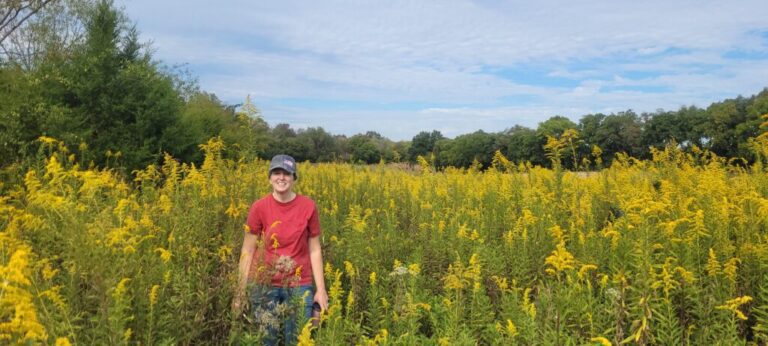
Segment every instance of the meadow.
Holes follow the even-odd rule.
[[[426,158],[410,170],[388,165],[300,164],[297,191],[317,201],[322,223],[326,282],[332,302],[318,329],[305,323],[299,344],[336,345],[582,345],[586,344],[695,345],[764,345],[768,340],[768,176],[760,162],[748,167],[733,165],[705,151],[687,153],[671,148],[653,153],[653,160],[641,161],[619,156],[612,165],[591,174],[513,164],[497,153],[492,168],[434,170]],[[42,138],[44,160],[18,176],[19,185],[6,181],[0,207],[0,344],[123,345],[260,344],[260,328],[230,310],[246,214],[251,202],[268,192],[267,162],[226,159],[226,146],[215,139],[202,146],[206,161],[199,167],[179,163],[168,155],[161,166],[149,166],[127,182],[111,170],[91,169],[55,139]]]

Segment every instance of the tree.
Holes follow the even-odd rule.
[[[296,131],[290,127],[290,124],[284,123],[279,123],[273,127],[271,131],[272,138],[285,138],[296,137]]]
[[[709,141],[706,135],[706,128],[708,121],[706,110],[693,106],[681,107],[677,113],[680,120],[680,132],[683,137],[680,139],[680,143],[685,147],[695,145],[699,147],[703,147],[705,142]]]
[[[4,167],[25,157],[34,154],[36,146],[36,140],[42,133],[41,128],[46,127],[44,113],[35,110],[35,105],[44,104],[45,100],[41,95],[39,88],[33,82],[34,78],[18,67],[0,68],[0,167]],[[52,115],[57,113],[47,113]]]
[[[11,1],[5,0],[0,8],[0,45],[15,31],[20,27],[31,17],[40,11],[45,6],[54,0],[21,0]]]
[[[223,105],[215,95],[201,92],[190,97],[181,110],[180,120],[173,126],[169,130],[168,142],[169,150],[177,158],[183,161],[201,163],[203,159],[203,155],[197,145],[206,143],[210,138],[221,135],[222,131],[235,117],[234,112]],[[225,143],[231,146],[233,141],[229,139],[224,139]]]
[[[542,149],[539,145],[538,137],[535,130],[522,126],[517,125],[502,132],[499,137],[498,146],[504,155],[510,160],[518,163],[527,161],[537,165],[542,165],[546,163],[540,159],[543,155]]]
[[[103,1],[95,7],[87,21],[86,40],[71,59],[62,65],[55,63],[40,67],[40,73],[45,73],[43,80],[43,90],[52,107],[63,107],[72,111],[62,119],[61,126],[51,131],[60,137],[74,137],[75,143],[86,142],[95,152],[94,161],[100,165],[107,163],[102,155],[107,151],[121,152],[124,166],[130,171],[159,160],[173,140],[168,137],[169,131],[178,121],[182,101],[174,87],[172,77],[160,71],[143,45],[139,43],[137,31],[129,26],[122,14],[113,8],[111,2]]]
[[[480,129],[474,133],[458,136],[453,140],[450,148],[447,154],[448,164],[457,167],[469,167],[476,160],[485,168],[489,167],[491,163],[493,155],[496,150],[496,136],[485,132]]]
[[[532,162],[537,163],[548,163],[551,161],[546,158],[543,148],[547,143],[548,136],[559,138],[567,129],[578,129],[578,126],[574,122],[567,118],[562,116],[554,116],[539,124],[536,131],[537,135],[538,143],[536,147],[535,156]],[[564,162],[568,163],[574,161],[571,152],[565,152],[563,156]]]
[[[641,138],[641,142],[644,147],[650,147],[663,148],[673,142],[679,143],[688,139],[683,126],[683,120],[678,112],[670,112],[658,111],[652,115],[645,122]]]
[[[303,161],[309,159],[310,144],[297,137],[297,132],[286,123],[279,123],[272,128],[269,132],[269,137],[270,135],[268,154],[269,157],[280,154],[286,154],[292,156],[298,161]]]
[[[423,131],[414,136],[412,140],[407,152],[407,159],[411,162],[416,162],[416,158],[419,156],[428,156],[433,150],[436,142],[444,138],[440,131],[434,130],[430,133],[430,132]]]
[[[708,145],[710,150],[721,156],[732,157],[738,156],[738,147],[741,139],[736,127],[747,120],[746,109],[748,101],[740,96],[735,99],[729,99],[722,102],[714,103],[708,107],[709,121],[705,128],[706,135],[711,139]]]
[[[350,160],[353,162],[358,162],[370,164],[376,163],[381,160],[381,152],[370,137],[366,135],[358,134],[350,138],[347,143],[350,155]]]
[[[434,146],[432,154],[429,158],[434,157],[434,164],[436,168],[443,168],[451,165],[450,160],[450,156],[453,149],[453,139],[444,138],[437,141]]]
[[[306,129],[300,129],[297,133],[297,137],[309,144],[308,160],[315,162],[331,162],[338,158],[341,154],[339,147],[332,135],[327,132],[321,127],[311,127]]]
[[[629,111],[609,115],[605,117],[594,135],[595,144],[599,146],[603,152],[603,157],[606,162],[610,162],[618,152],[623,152],[635,157],[640,157],[646,153],[641,144],[641,140],[642,128],[636,113]]]
[[[0,45],[0,62],[19,66],[28,72],[46,60],[57,59],[68,59],[75,51],[74,47],[82,44],[85,38],[85,23],[90,13],[95,6],[94,0],[54,0],[49,3],[15,30],[11,32]]]

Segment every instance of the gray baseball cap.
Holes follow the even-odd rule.
[[[282,169],[290,173],[294,176],[294,179],[297,179],[297,166],[294,158],[288,155],[283,154],[279,154],[274,156],[271,160],[270,167],[268,173],[270,176],[274,169]]]

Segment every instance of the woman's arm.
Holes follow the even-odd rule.
[[[239,275],[235,295],[233,302],[233,309],[236,313],[240,312],[242,301],[245,295],[246,285],[247,287],[249,273],[252,263],[253,256],[259,237],[247,231],[244,236],[238,271]]]
[[[323,273],[324,268],[323,263],[322,252],[320,240],[320,236],[310,237],[309,240],[310,260],[312,269],[312,273],[316,289],[316,292],[313,300],[318,303],[323,311],[328,308],[328,296],[325,285]]]

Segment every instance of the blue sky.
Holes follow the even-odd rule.
[[[352,135],[372,130],[394,140],[409,140],[420,131],[438,130],[449,137],[481,130],[494,133],[518,124],[533,128],[553,115],[564,115],[577,122],[582,115],[598,112],[673,110],[685,105],[705,106],[724,99],[755,94],[768,85],[768,1],[756,1],[467,1],[224,1],[215,3],[196,0],[182,1],[116,0],[140,30],[142,39],[151,42],[156,58],[168,65],[184,65],[199,81],[200,87],[230,104],[241,103],[248,94],[269,124],[288,123],[297,128],[319,126],[334,134]]]

